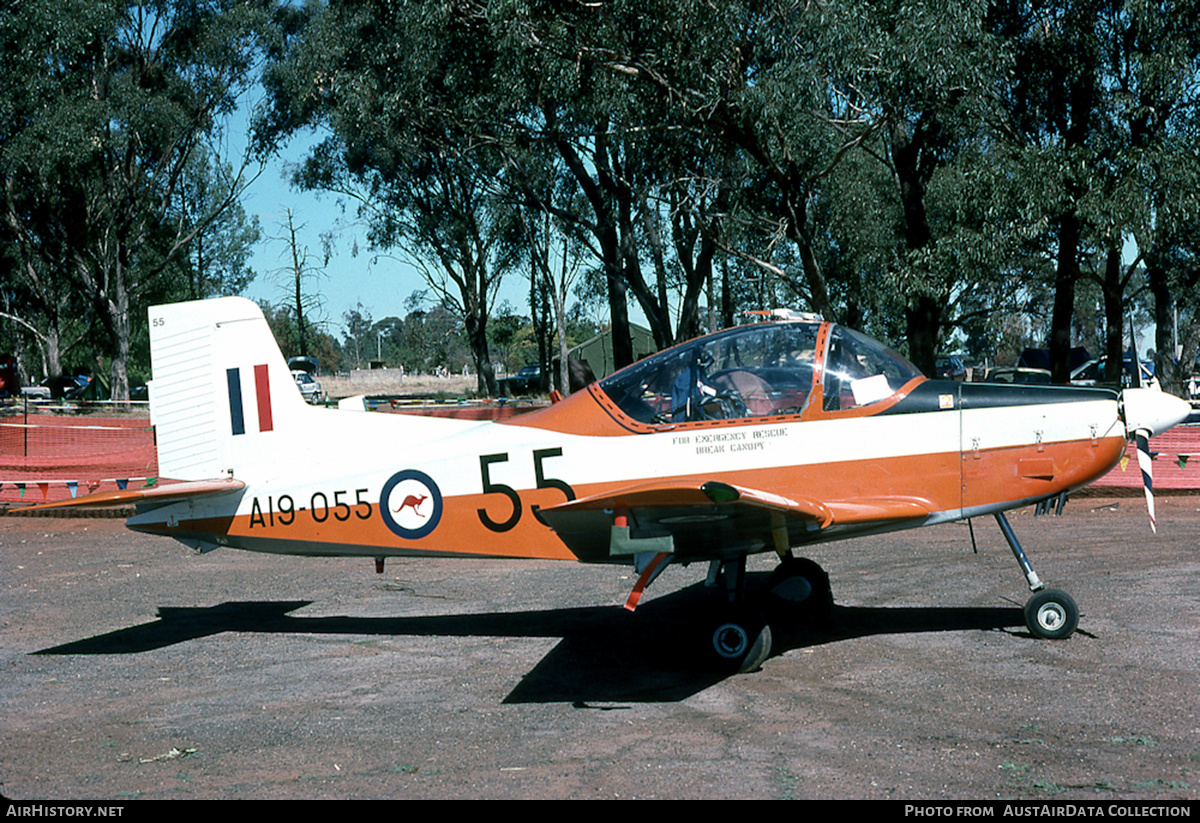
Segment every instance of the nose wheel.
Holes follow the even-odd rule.
[[[1034,594],[1027,602],[1024,608],[1024,615],[1027,626],[1035,636],[1046,639],[1063,639],[1069,637],[1078,626],[1079,613],[1077,605],[1069,595],[1057,589],[1045,589]]]
[[[1003,513],[997,512],[995,517],[1015,557],[1023,570],[1030,588],[1034,593],[1024,606],[1024,616],[1027,627],[1034,636],[1045,639],[1064,639],[1070,637],[1078,627],[1079,611],[1073,599],[1066,593],[1057,589],[1046,589],[1034,571]]]

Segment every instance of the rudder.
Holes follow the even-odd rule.
[[[309,412],[259,306],[243,298],[218,298],[149,308],[152,376],[150,387],[151,422],[155,426],[160,476],[180,480],[198,480],[233,476],[258,459],[261,447],[295,429],[304,414]]]

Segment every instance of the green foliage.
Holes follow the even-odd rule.
[[[274,307],[265,303],[260,304],[269,326],[285,358],[300,356],[301,350],[308,351],[306,355],[317,359],[321,373],[335,371],[340,367],[342,358],[342,349],[337,340],[326,332],[311,328],[306,329],[307,341],[303,349],[301,347],[299,329],[294,311],[288,306]]]
[[[0,209],[6,228],[3,239],[20,278],[13,315],[40,341],[49,368],[59,368],[65,333],[75,335],[69,323],[82,317],[88,328],[85,336],[109,362],[115,399],[127,398],[132,341],[148,302],[178,295],[177,284],[190,275],[201,292],[214,287],[210,261],[220,257],[237,282],[244,279],[245,244],[254,240],[243,215],[222,226],[245,183],[243,176],[211,163],[208,143],[250,79],[256,57],[255,32],[269,20],[269,3],[226,0],[200,4],[184,0],[114,3],[97,0],[34,0],[7,4],[0,18],[0,175]],[[202,233],[225,237],[229,246],[215,257],[187,257],[188,246]]]
[[[1083,338],[1114,356],[1130,309],[1154,320],[1160,372],[1178,381],[1169,329],[1178,316],[1183,361],[1200,349],[1200,118],[1198,0],[982,0],[795,3],[776,0],[627,0],[566,4],[541,0],[332,0],[323,3],[30,0],[0,14],[0,272],[0,329],[29,362],[99,355],[112,361],[116,379],[138,348],[129,344],[145,302],[241,289],[257,228],[235,205],[245,178],[209,148],[222,120],[266,56],[262,79],[270,103],[255,123],[255,148],[265,156],[302,129],[324,134],[298,171],[298,184],[356,197],[374,249],[397,251],[421,269],[438,308],[408,306],[404,317],[357,326],[345,343],[390,350],[410,368],[461,367],[464,339],[484,390],[491,387],[491,361],[547,363],[569,335],[567,302],[573,293],[604,313],[620,349],[635,306],[661,346],[737,319],[743,309],[787,305],[815,310],[884,338],[927,368],[945,340],[962,337],[974,355],[1004,359],[1025,343],[1062,348]],[[528,277],[530,306],[495,309],[501,278]]]

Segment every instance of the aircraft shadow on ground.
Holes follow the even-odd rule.
[[[717,603],[716,594],[699,583],[643,603],[635,615],[616,605],[515,612],[409,617],[307,617],[290,615],[312,601],[262,601],[228,602],[209,607],[161,607],[155,621],[40,650],[37,655],[108,655],[135,654],[225,632],[438,637],[496,636],[562,639],[505,698],[504,703],[571,702],[581,708],[609,708],[598,704],[678,701],[728,677],[708,667],[704,653]],[[820,621],[801,624],[773,621],[773,657],[796,649],[872,635],[971,630],[1005,630],[1025,626],[1021,607],[836,607]]]

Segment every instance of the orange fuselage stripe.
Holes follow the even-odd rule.
[[[1091,481],[1117,463],[1125,446],[1121,437],[1025,446],[978,452],[931,454],[722,473],[721,481],[753,489],[769,489],[776,495],[804,497],[817,488],[828,503],[893,496],[920,497],[931,501],[934,512],[949,512],[1047,496]],[[380,517],[377,500],[364,497],[361,503],[315,508],[288,498],[254,498],[254,512],[220,520],[190,521],[141,528],[163,534],[218,534],[232,546],[260,540],[278,544],[278,552],[290,551],[288,545],[306,544],[303,553],[373,556],[435,555],[556,559],[576,559],[555,534],[534,515],[533,508],[562,504],[564,496],[555,488],[521,490],[522,514],[511,528],[496,530],[512,514],[512,502],[495,494],[469,494],[444,498],[440,524],[429,536],[407,541],[391,532]],[[615,492],[629,483],[576,484],[579,498]],[[1023,477],[1017,467],[1024,458],[1050,462],[1053,474],[1048,478],[1044,469]],[[695,485],[713,478],[694,475],[675,478],[682,484]]]

